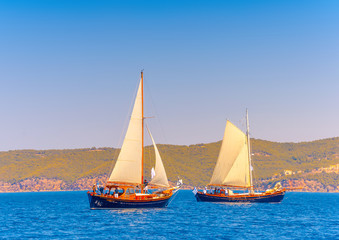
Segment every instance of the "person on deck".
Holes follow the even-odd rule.
[[[119,192],[118,188],[115,188],[114,193],[114,197],[117,198],[119,197]]]
[[[144,186],[145,188],[148,184],[148,183],[146,179],[144,179]]]
[[[93,192],[94,195],[96,192],[96,185],[94,184],[92,188]]]
[[[148,193],[148,188],[147,184],[144,188],[144,192],[147,193]]]
[[[204,194],[208,193],[207,192],[207,187],[205,187],[205,189],[203,191]]]
[[[101,186],[100,185],[99,190],[101,194],[102,195],[103,195],[104,189],[104,188],[105,187]]]

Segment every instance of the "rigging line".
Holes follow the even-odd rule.
[[[114,152],[113,156],[113,160],[115,160],[116,161],[111,161],[107,179],[109,179],[110,175],[111,174],[113,170],[115,165],[122,146],[124,136],[125,136],[131,115],[133,106],[134,106],[135,99],[137,95],[139,84],[140,80],[138,80],[138,84],[136,85],[132,99],[130,103],[129,109],[125,117],[125,119],[123,123],[123,128],[122,128],[118,142],[118,144],[116,148],[113,147]],[[119,148],[120,145],[120,150]]]
[[[159,127],[161,131],[161,138],[163,138],[162,140],[166,143],[168,142],[166,138],[165,132],[163,127],[160,121],[160,114],[159,114],[155,105],[154,102],[150,88],[147,82],[145,82],[145,87],[146,87],[148,92],[148,96],[150,100],[150,102],[152,109],[154,112],[155,118]],[[152,118],[154,118],[153,116]]]
[[[177,195],[179,191],[178,189],[172,196],[169,201],[168,205],[172,202]]]
[[[162,124],[161,123],[159,115],[154,103],[154,101],[149,87],[147,82],[144,81],[144,84],[148,92],[148,95],[151,103],[152,109],[155,113],[155,116],[159,116],[155,118],[159,126],[161,134],[161,138],[162,137],[164,141],[163,145],[169,145],[164,129]],[[176,167],[172,164],[174,163],[166,162],[168,167],[169,167],[173,170],[172,171],[174,170],[175,178],[178,176],[179,176],[179,174]],[[167,155],[168,151],[165,146],[162,151],[163,152],[163,156]],[[177,180],[178,179],[172,179],[176,182]],[[158,148],[162,146],[159,146],[158,144]],[[163,163],[164,165],[164,160]]]
[[[246,133],[247,129],[246,121],[246,117],[241,117],[239,121],[238,119],[239,126],[240,126],[242,127],[238,129],[240,129],[244,132]],[[245,131],[242,130],[246,129],[245,130]]]

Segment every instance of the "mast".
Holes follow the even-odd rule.
[[[248,109],[246,109],[246,116],[247,130],[246,134],[247,136],[248,152],[249,168],[250,184],[250,193],[254,193],[253,186],[252,171],[251,167],[252,169],[251,152],[250,143],[249,126],[248,113]]]
[[[141,172],[141,184],[143,184],[144,177],[143,174],[144,157],[144,100],[143,83],[143,69],[141,72],[141,87],[142,103],[142,155]]]

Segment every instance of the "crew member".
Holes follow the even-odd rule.
[[[119,193],[118,188],[115,188],[114,193],[114,197],[117,198],[119,197]]]

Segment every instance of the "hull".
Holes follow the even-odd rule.
[[[105,209],[126,208],[161,208],[165,207],[169,204],[170,200],[173,195],[167,197],[156,199],[142,199],[138,200],[132,199],[122,199],[110,197],[108,197],[100,195],[93,195],[93,193],[89,192],[87,194],[89,199],[90,207],[90,209]]]
[[[273,193],[265,194],[266,193],[250,195],[248,194],[237,194],[225,196],[225,195],[204,194],[200,192],[196,192],[195,196],[198,202],[249,202],[268,203],[281,202],[283,199],[285,194],[285,190],[281,190]]]

